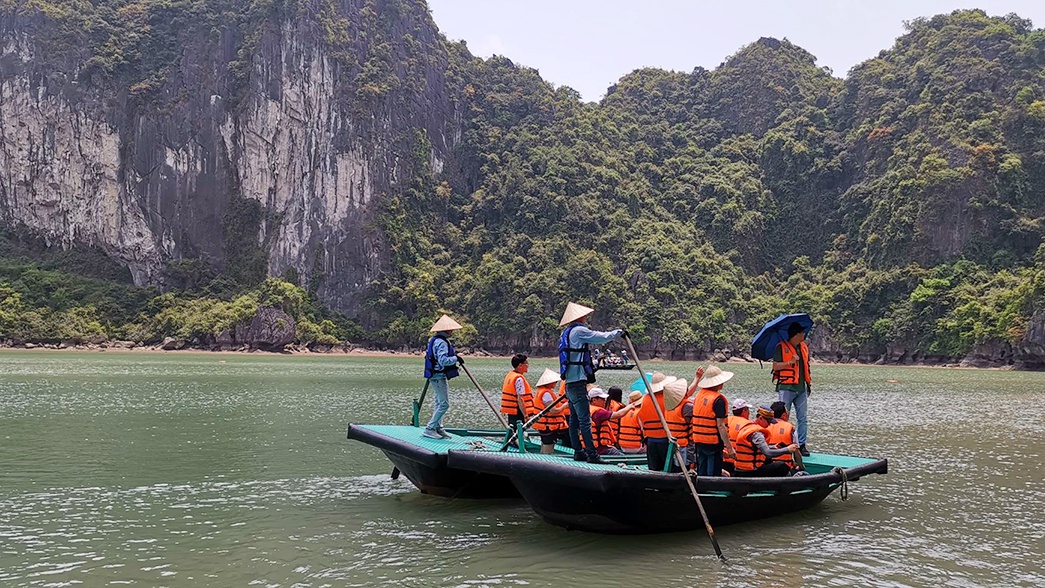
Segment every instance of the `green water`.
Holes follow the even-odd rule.
[[[539,521],[522,503],[455,501],[421,495],[404,479],[390,480],[390,466],[379,451],[345,439],[345,423],[408,423],[410,401],[419,389],[420,359],[32,352],[0,352],[0,586],[483,586],[632,585],[655,586],[1045,586],[1041,558],[1045,553],[1045,373],[815,365],[810,440],[812,450],[890,458],[890,475],[867,477],[852,485],[851,500],[842,503],[836,494],[814,509],[757,523],[716,529],[729,566],[717,562],[704,532],[641,537],[615,537],[569,532]],[[453,381],[447,425],[493,426],[495,419],[464,377]],[[769,402],[768,372],[753,365],[729,365],[737,374],[725,393],[754,402]],[[468,367],[487,388],[499,389],[505,360],[475,360]],[[658,363],[655,368],[688,377],[696,364]],[[602,383],[629,383],[635,373],[607,373]],[[533,360],[534,375],[553,362]]]

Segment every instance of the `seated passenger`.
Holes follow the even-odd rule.
[[[735,448],[738,433],[744,425],[751,422],[750,417],[750,409],[753,407],[743,399],[738,398],[731,404],[731,413],[727,418],[727,429],[731,443]],[[724,460],[723,469],[727,472],[731,474],[735,471],[735,460],[724,455]]]
[[[551,409],[533,424],[533,429],[540,434],[542,446],[541,454],[554,454],[554,447],[557,442],[572,448],[569,438],[567,417],[568,402],[562,401]],[[560,379],[560,375],[552,370],[546,368],[537,383],[536,388],[533,393],[532,413],[528,415],[531,418],[549,406],[558,398],[564,394],[564,384]],[[554,391],[558,384],[558,392]]]
[[[765,407],[758,407],[756,420],[743,426],[737,436],[735,471],[734,475],[740,477],[781,477],[789,475],[791,469],[787,464],[773,459],[786,453],[794,453],[799,451],[799,445],[793,444],[781,449],[771,448],[766,441],[769,434],[768,427],[776,422],[773,411]]]
[[[639,421],[639,409],[643,396],[640,391],[632,391],[629,395],[629,411],[619,419],[619,426],[618,445],[624,454],[641,454],[645,452],[645,448],[642,431]]]
[[[798,444],[796,427],[789,422],[789,416],[783,401],[776,401],[770,405],[770,409],[773,410],[775,422],[768,427],[769,435],[767,438],[767,442],[771,447],[780,448],[793,444]],[[775,460],[785,463],[793,470],[798,468],[792,453],[788,453],[775,458]]]
[[[611,386],[606,390],[608,395],[607,404],[606,408],[612,412],[615,412],[623,408],[623,390],[617,386]],[[620,419],[616,419],[609,421],[615,437],[619,443],[620,429]]]
[[[590,402],[590,413],[593,430],[593,437],[595,441],[598,455],[624,455],[617,446],[617,439],[610,425],[612,421],[618,420],[632,409],[630,404],[616,411],[612,411],[606,408],[608,394],[600,388],[593,388],[588,394]]]

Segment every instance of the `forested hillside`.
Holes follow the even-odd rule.
[[[91,335],[155,340],[174,335],[175,323],[153,320],[163,308],[195,325],[192,337],[204,341],[230,325],[190,314],[248,294],[255,305],[279,288],[301,291],[295,314],[307,323],[303,342],[345,339],[386,346],[418,345],[438,312],[447,310],[469,325],[465,339],[495,350],[551,350],[566,300],[587,302],[598,308],[597,326],[625,325],[648,352],[664,356],[699,356],[720,348],[742,349],[764,321],[781,312],[808,311],[817,319],[814,350],[826,359],[949,361],[978,355],[983,362],[1041,366],[1045,339],[1045,31],[1016,16],[992,17],[974,9],[913,21],[895,44],[840,78],[816,65],[816,57],[786,40],[759,38],[710,71],[637,70],[622,77],[599,103],[584,103],[570,87],[555,87],[505,57],[474,59],[462,42],[360,41],[369,31],[396,30],[395,22],[432,27],[424,3],[400,0],[268,2],[184,2],[198,11],[218,10],[245,15],[231,72],[250,81],[265,64],[241,65],[264,28],[323,22],[321,46],[352,72],[353,99],[329,88],[364,120],[369,108],[385,114],[392,127],[372,128],[398,167],[352,222],[368,235],[363,244],[299,258],[279,258],[293,232],[264,232],[269,223],[286,221],[262,198],[250,231],[225,214],[223,242],[262,243],[247,253],[268,260],[266,271],[298,285],[260,283],[266,272],[237,272],[242,262],[185,248],[165,253],[155,293],[129,285],[105,300],[140,300],[117,308],[87,297],[59,308],[23,272],[76,271],[72,264],[47,269],[57,252],[31,245],[33,229],[7,213],[5,334],[20,340],[63,338],[41,326],[26,330],[10,301],[48,312],[74,312],[91,320]],[[101,21],[120,31],[128,14],[158,12],[160,1],[96,2],[94,20],[70,24],[40,0],[5,9],[8,34],[53,35],[59,25],[93,28]],[[356,279],[360,294],[350,299],[335,295],[338,268],[329,259],[377,251]],[[410,105],[435,96],[444,103],[435,125]],[[148,56],[167,61],[165,72],[177,71],[184,48]],[[406,52],[415,64],[397,68],[386,56]],[[103,42],[84,63],[112,54]],[[163,89],[165,79],[137,80]],[[108,83],[128,84],[116,72]],[[363,47],[371,60],[352,55]]]

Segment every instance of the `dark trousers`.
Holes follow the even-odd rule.
[[[734,473],[735,477],[783,477],[788,476],[790,472],[790,468],[787,463],[775,461],[768,461],[760,467],[754,470],[744,470],[736,469]]]
[[[682,468],[679,464],[675,455],[668,455],[670,445],[667,439],[647,439],[647,461],[648,469],[652,471],[663,471],[665,464],[670,457],[672,465],[670,471],[673,472],[681,472]]]
[[[569,382],[564,386],[570,409],[569,428],[570,441],[575,453],[586,452],[588,457],[597,457],[596,446],[593,440],[591,428],[589,402],[587,396],[587,383],[583,380],[574,382]]]
[[[697,471],[697,476],[721,476],[721,472],[723,468],[723,452],[724,446],[721,444],[695,444],[696,451]]]
[[[514,432],[517,423],[525,423],[525,419],[519,412],[507,415],[507,420],[510,430]],[[518,448],[518,437],[509,445],[512,447]]]

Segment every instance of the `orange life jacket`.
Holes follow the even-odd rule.
[[[597,447],[616,447],[617,439],[610,425],[611,421],[604,421],[598,424],[594,420],[594,414],[599,410],[607,410],[591,404],[589,407],[590,412],[593,437],[596,443]]]
[[[773,372],[773,380],[782,385],[797,385],[801,382],[800,375],[804,377],[804,382],[811,383],[809,367],[809,352],[808,347],[804,341],[799,344],[798,350],[788,341],[782,341],[779,345],[781,351],[782,362],[787,363],[795,359],[801,354],[802,374],[799,374],[798,364],[788,366],[780,370]]]
[[[513,370],[506,375],[502,388],[502,394],[500,412],[509,415],[513,415],[520,414],[525,416],[532,412],[532,391],[531,387],[523,375]],[[523,404],[521,406],[518,396],[516,392],[515,383],[518,378],[522,378],[524,386],[524,393],[522,399]]]
[[[568,421],[563,412],[556,414],[552,414],[548,412],[533,424],[533,429],[541,433],[546,433],[568,429]],[[558,398],[559,395],[552,393],[554,385],[540,386],[535,390],[532,396],[533,411],[527,416],[531,418],[548,406],[543,399],[544,393],[551,393],[554,398]],[[564,401],[559,403],[558,407],[568,407],[568,402]]]
[[[765,462],[766,458],[764,454],[752,443],[751,438],[752,434],[758,432],[762,433],[764,437],[768,437],[768,431],[754,422],[749,422],[743,426],[738,433],[735,447],[737,455],[735,466],[735,470],[747,471],[754,470],[760,467]]]
[[[620,433],[618,437],[619,446],[623,449],[636,449],[641,448],[643,437],[639,422],[639,409],[635,408],[623,415],[619,421],[619,427]]]
[[[717,426],[717,421],[713,409],[713,405],[716,399],[720,397],[726,402],[725,398],[720,392],[707,389],[700,389],[694,398],[692,418],[690,425],[689,442],[694,443],[716,445],[721,442]]]
[[[608,400],[606,408],[612,412],[616,412],[625,406],[618,401],[610,399],[612,400]],[[613,431],[614,437],[619,440],[620,434],[620,420],[610,420],[610,426]]]
[[[639,417],[645,437],[655,439],[667,439],[667,434],[664,430],[653,402],[657,402],[660,407],[664,409],[663,392],[656,392],[652,398],[648,395],[644,397],[642,404],[639,410]],[[689,424],[682,411],[687,402],[682,401],[675,409],[663,412],[670,432],[678,447],[688,447],[688,432]]]
[[[775,423],[770,424],[768,428],[769,433],[766,439],[770,447],[775,447],[780,444],[789,445],[793,443],[795,427],[789,422],[778,418]],[[786,462],[789,466],[793,464],[793,457],[791,453],[787,453],[773,459],[776,461]]]
[[[735,449],[736,446],[737,436],[741,428],[752,421],[742,417],[731,414],[727,418],[727,429],[729,438]],[[733,463],[735,461],[725,456],[725,448],[724,451],[724,462]]]

